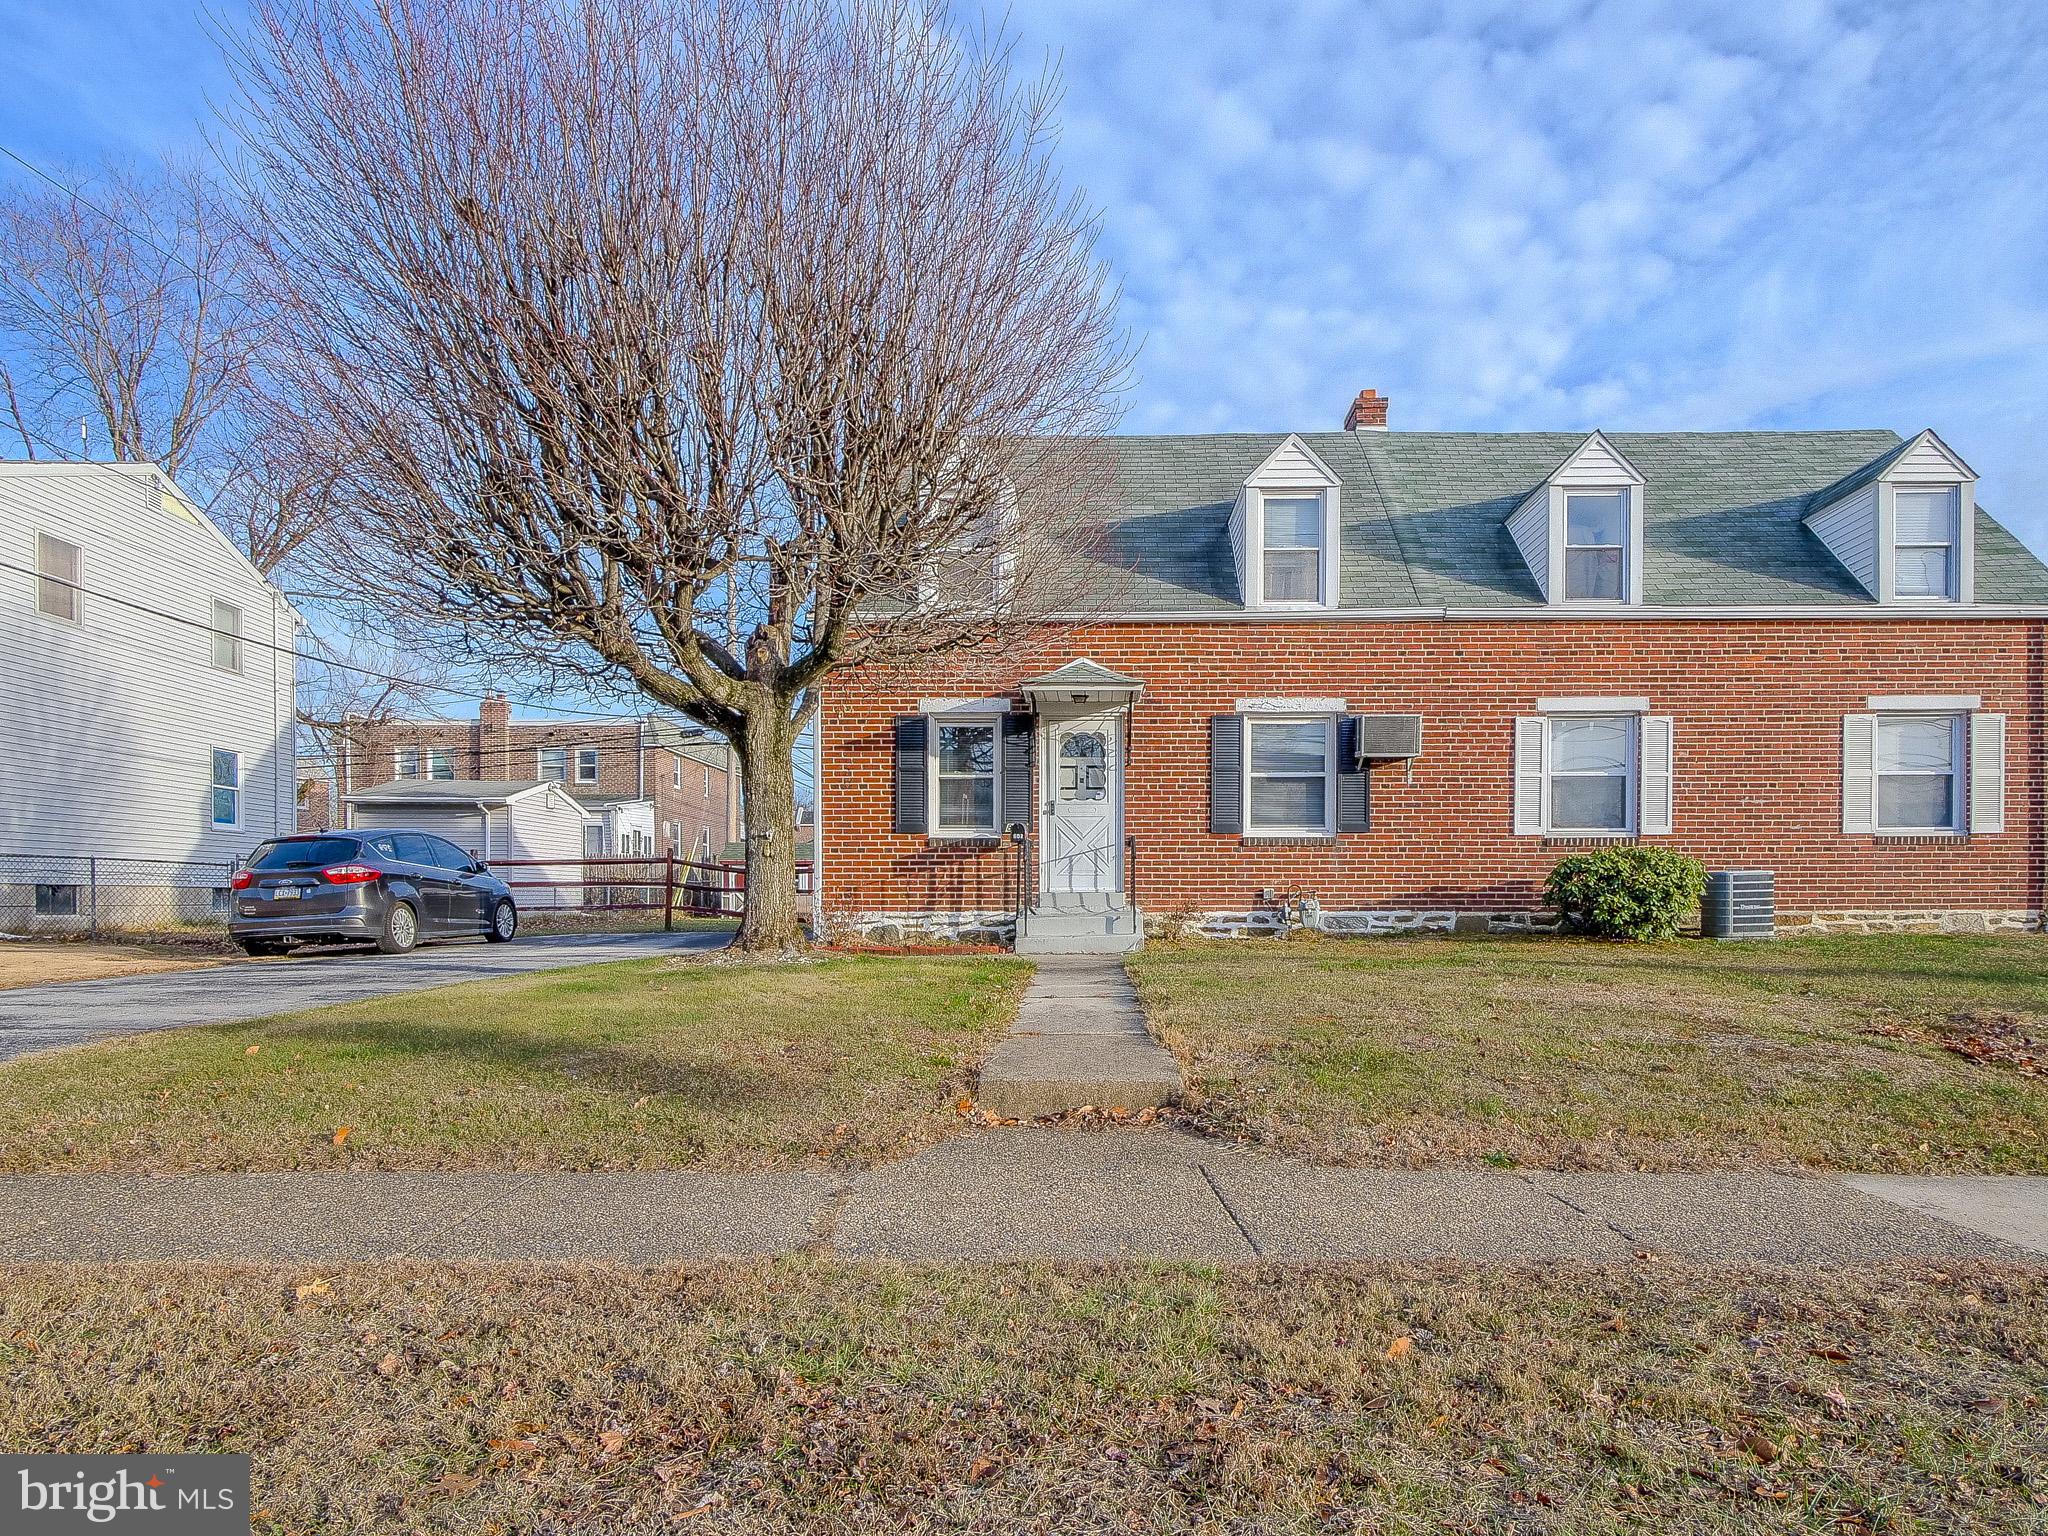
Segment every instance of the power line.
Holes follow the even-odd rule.
[[[80,190],[65,183],[5,144],[0,144],[0,153],[86,208],[90,209],[122,232],[156,250],[160,254],[177,263],[199,282],[214,282],[180,254],[169,249],[150,236],[137,230],[98,204],[85,197]],[[222,292],[236,293],[232,285],[218,284]],[[236,294],[246,302],[246,295]]]
[[[240,645],[271,652],[408,689],[436,693],[473,702],[490,702],[502,697],[508,705],[550,712],[572,719],[599,722],[627,722],[647,717],[604,713],[509,698],[505,695],[484,693],[408,678],[229,630],[127,598],[50,575],[35,568],[0,559],[0,568],[48,581],[87,597],[205,632],[209,636],[233,639]]]

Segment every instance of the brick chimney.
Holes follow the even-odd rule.
[[[1359,393],[1347,411],[1343,425],[1346,431],[1371,430],[1386,430],[1389,401],[1373,389],[1366,389]]]
[[[485,781],[511,778],[510,712],[508,698],[503,693],[493,693],[480,701],[475,731],[474,776]]]

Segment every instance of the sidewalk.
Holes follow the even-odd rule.
[[[667,1262],[812,1250],[846,1257],[926,1261],[1158,1259],[1223,1263],[1454,1259],[1488,1262],[1627,1262],[1644,1251],[1708,1265],[1852,1264],[1888,1258],[2048,1260],[2048,1178],[1837,1180],[1740,1173],[1620,1174],[1320,1168],[1165,1130],[1000,1128],[965,1134],[902,1162],[844,1175],[823,1169],[768,1173],[331,1173],[179,1176],[65,1175],[0,1177],[0,1262],[144,1260],[343,1261],[388,1259]]]

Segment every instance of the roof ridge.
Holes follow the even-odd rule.
[[[1387,481],[1381,477],[1366,439],[1369,435],[1377,442],[1379,434],[1347,433],[1353,451],[1364,465],[1373,487],[1378,516],[1385,525],[1401,558],[1402,575],[1415,602],[1423,603],[1423,596],[1415,574],[1415,561],[1402,535],[1401,520],[1393,515],[1395,498],[1388,488]]]

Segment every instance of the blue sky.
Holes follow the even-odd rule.
[[[1804,0],[1749,6],[1545,0],[1294,0],[1277,7],[1192,2],[1155,10],[1091,0],[1021,0],[1010,14],[1024,66],[1056,52],[1066,80],[1061,160],[1105,211],[1105,252],[1125,283],[1125,319],[1144,341],[1127,430],[1335,428],[1352,393],[1372,385],[1391,397],[1394,428],[1653,429],[1933,426],[1981,472],[1980,500],[2048,554],[2048,519],[2048,8],[2004,0],[1850,5]],[[46,164],[191,145],[220,70],[196,9],[170,4],[0,0],[12,88],[0,97],[0,142]]]

